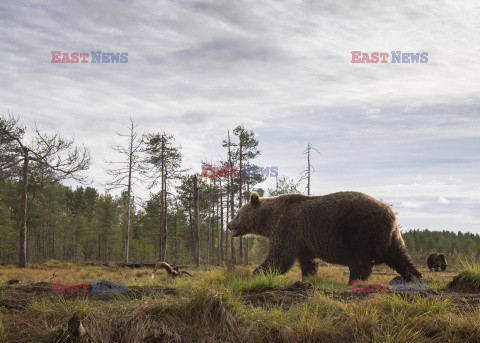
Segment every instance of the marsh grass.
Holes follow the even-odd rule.
[[[62,268],[55,262],[50,262],[55,268],[30,268],[24,269],[0,267],[0,280],[21,276],[26,280],[42,281],[54,272],[61,275],[57,278],[67,282],[76,281],[106,280],[114,282],[127,282],[128,286],[156,286],[154,293],[136,289],[138,298],[126,293],[116,293],[102,301],[81,297],[48,297],[33,293],[24,310],[10,311],[8,315],[3,314],[4,308],[0,306],[0,341],[19,342],[66,342],[71,340],[65,324],[72,315],[77,314],[82,320],[90,342],[196,341],[227,342],[418,342],[480,342],[480,314],[478,306],[467,311],[460,307],[454,296],[414,293],[400,294],[380,293],[343,300],[325,294],[324,290],[331,290],[337,294],[349,295],[348,276],[343,274],[344,267],[325,266],[319,267],[319,275],[305,280],[313,285],[312,289],[302,291],[306,296],[286,306],[281,300],[272,304],[254,305],[245,301],[245,295],[274,294],[300,279],[300,270],[295,268],[285,275],[279,275],[274,271],[252,276],[252,268],[236,267],[232,272],[220,267],[209,270],[192,269],[193,277],[169,278],[163,272],[150,279],[150,269],[129,269],[116,267],[92,266]],[[439,273],[431,275],[430,286],[440,291],[445,284],[447,276]],[[374,276],[374,281],[387,281],[393,277],[388,272]],[[168,295],[161,291],[167,287],[177,289],[177,293]],[[473,265],[468,270],[478,273],[478,266]],[[12,300],[12,295],[2,295],[2,299]]]
[[[43,315],[49,317],[61,316],[71,314],[77,314],[79,318],[84,318],[95,309],[94,305],[86,299],[79,298],[71,299],[67,299],[61,297],[57,298],[50,299],[46,298],[33,298],[31,302],[27,308],[27,311],[33,313],[38,313]]]
[[[430,314],[428,313],[437,314],[445,311],[449,311],[451,312],[456,310],[456,305],[454,299],[450,297],[438,297],[424,296],[420,293],[397,294],[387,294],[380,298],[379,307],[381,310],[394,316],[400,313],[405,312],[408,317],[415,317],[419,315]]]
[[[285,287],[288,283],[288,279],[286,276],[280,275],[278,271],[274,270],[269,270],[255,275],[254,276],[248,268],[238,268],[233,271],[223,270],[225,271],[216,271],[209,274],[203,279],[202,284],[203,287],[210,285],[219,289],[225,288],[230,290],[235,293],[244,292],[258,292],[279,287]]]
[[[75,264],[68,262],[63,262],[56,260],[49,260],[45,262],[40,264],[29,264],[29,267],[33,269],[49,270],[54,269],[71,269],[75,268]]]

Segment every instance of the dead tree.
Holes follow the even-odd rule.
[[[126,160],[120,161],[106,161],[112,168],[106,169],[107,173],[112,179],[106,184],[107,190],[120,189],[126,190],[126,224],[125,233],[124,256],[124,263],[128,263],[129,255],[130,227],[130,222],[132,203],[132,187],[136,181],[141,181],[135,174],[142,171],[140,149],[143,143],[142,139],[138,137],[138,134],[135,130],[137,126],[136,126],[130,117],[129,134],[123,134],[117,133],[118,136],[127,138],[127,147],[119,145],[113,147],[114,150],[124,156]]]
[[[307,195],[310,195],[311,183],[311,171],[312,169],[315,173],[315,169],[311,164],[311,156],[310,151],[313,150],[317,152],[317,153],[321,155],[321,153],[316,149],[312,147],[310,143],[308,143],[306,150],[303,152],[308,155],[307,156],[307,169],[301,173],[302,177],[301,176],[300,180],[307,179]]]

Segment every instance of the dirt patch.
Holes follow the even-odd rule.
[[[315,288],[312,284],[301,282],[297,282],[290,286],[280,288],[264,290],[260,292],[242,294],[242,300],[255,306],[277,306],[279,305],[285,310],[291,307],[294,303],[306,301],[312,296]],[[372,293],[360,292],[353,292],[350,290],[345,290],[341,291],[331,290],[317,289],[317,291],[323,292],[326,296],[339,301],[348,302],[357,301],[368,297],[372,295]]]
[[[28,303],[30,303],[33,297],[37,299],[42,298],[52,299],[59,298],[72,299],[81,298],[95,300],[108,301],[119,297],[134,299],[141,299],[145,297],[155,297],[163,295],[179,295],[180,291],[174,288],[158,286],[134,286],[128,287],[128,291],[124,292],[92,292],[92,285],[87,286],[87,292],[52,292],[52,284],[48,282],[37,282],[39,283],[9,285],[0,287],[0,293],[2,293],[2,297],[0,300],[0,307],[8,309],[25,309]]]
[[[307,301],[313,294],[314,288],[311,284],[300,282],[296,282],[295,284],[285,287],[273,289],[269,289],[254,293],[246,292],[242,294],[242,300],[255,306],[263,306],[268,307],[280,305],[286,311],[295,303]],[[471,311],[477,308],[480,303],[480,293],[476,293],[447,290],[427,290],[426,292],[406,293],[393,293],[389,292],[383,294],[388,294],[414,300],[417,293],[422,297],[442,298],[453,298],[456,306],[466,311]],[[359,292],[353,292],[350,290],[341,290],[343,291],[317,289],[317,291],[325,293],[324,295],[338,301],[341,301],[346,303],[355,302],[374,296],[379,293]]]
[[[242,294],[242,298],[246,303],[250,303],[255,306],[270,306],[281,305],[285,310],[291,307],[293,303],[306,301],[311,294],[313,287],[310,283],[296,282],[295,284],[286,287],[274,289],[269,289],[254,293],[248,293],[246,292]]]
[[[54,299],[58,298],[73,299],[79,298],[102,301],[108,301],[120,298],[127,299],[141,299],[168,295],[177,296],[183,293],[175,288],[159,286],[130,286],[126,292],[91,292],[92,286],[88,285],[88,292],[52,292],[52,283],[44,282],[37,283],[8,285],[0,287],[1,296],[0,301],[0,308],[7,310],[24,310],[34,297],[38,298]],[[311,283],[297,282],[286,287],[265,289],[257,292],[244,292],[241,296],[242,300],[255,306],[280,306],[285,310],[289,309],[293,304],[307,301],[313,295],[314,291],[321,292],[326,296],[338,301],[349,303],[365,299],[378,293],[354,292],[350,290],[328,290],[315,288]],[[470,290],[466,292],[462,289],[447,288],[446,290],[430,290],[418,293],[424,297],[454,298],[456,305],[466,310],[476,309],[480,303],[480,293]],[[396,296],[408,298],[414,297],[414,293],[387,293]]]

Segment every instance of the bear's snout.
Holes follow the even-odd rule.
[[[227,225],[227,229],[231,231],[232,237],[238,237],[240,235],[238,231],[238,230],[233,227],[232,222],[229,222]]]

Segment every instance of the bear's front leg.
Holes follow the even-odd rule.
[[[278,235],[274,238],[271,238],[269,242],[269,252],[265,260],[259,267],[255,269],[253,273],[256,274],[265,271],[273,270],[281,274],[286,273],[292,266],[295,260],[296,256],[296,249],[295,240],[293,237],[289,240],[290,239],[282,239],[282,235]]]
[[[267,271],[277,272],[280,274],[285,274],[290,269],[293,264],[295,259],[273,257],[267,256],[266,260],[258,267],[255,269],[253,273],[257,274],[261,272],[269,272]]]

